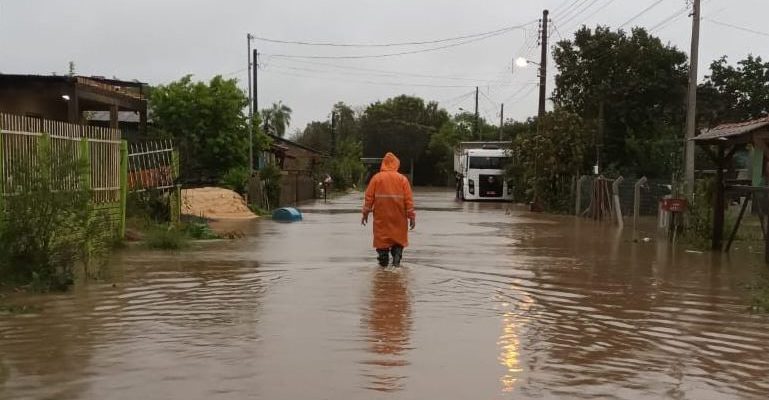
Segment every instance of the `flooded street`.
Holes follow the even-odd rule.
[[[33,306],[33,313],[0,314],[0,399],[491,399],[589,398],[602,399],[765,399],[769,394],[769,316],[748,314],[745,284],[761,264],[761,255],[731,254],[731,258],[674,250],[660,243],[631,243],[629,229],[623,232],[585,220],[507,210],[507,204],[454,203],[453,192],[417,190],[417,228],[404,255],[404,268],[395,274],[377,268],[369,228],[360,227],[360,193],[303,207],[305,221],[282,225],[265,219],[248,223],[246,239],[202,244],[179,254],[132,249],[121,252],[114,260],[114,282],[81,286],[68,294],[12,296],[13,303]]]

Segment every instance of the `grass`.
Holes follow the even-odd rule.
[[[146,233],[144,239],[145,244],[151,249],[166,250],[177,250],[185,248],[189,246],[189,238],[185,232],[172,226],[166,226],[160,225],[151,228]]]

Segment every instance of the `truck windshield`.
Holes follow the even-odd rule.
[[[474,169],[504,169],[507,157],[470,157],[469,168]]]

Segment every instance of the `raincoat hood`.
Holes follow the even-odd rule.
[[[400,164],[399,159],[392,153],[388,151],[384,157],[381,164],[380,171],[398,171]]]

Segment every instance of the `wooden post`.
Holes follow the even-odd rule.
[[[6,174],[4,158],[4,145],[5,141],[4,136],[2,129],[0,129],[0,223],[2,223],[2,216],[4,212],[5,181]]]
[[[126,140],[122,140],[119,146],[120,158],[120,220],[118,230],[118,234],[121,239],[125,239],[126,223],[127,195],[128,189],[128,145]]]
[[[176,183],[178,179],[180,171],[180,167],[179,154],[178,150],[174,149],[171,154],[171,159],[172,177],[174,181],[174,189],[171,195],[170,206],[171,204],[171,222],[175,224],[179,223],[181,219],[182,206],[181,185]]]
[[[721,251],[722,247],[725,214],[724,205],[725,201],[724,174],[724,170],[725,149],[723,145],[718,145],[718,153],[716,163],[716,173],[714,189],[713,216],[712,249]],[[766,245],[769,246],[769,241]]]
[[[643,177],[637,181],[634,186],[634,206],[633,229],[633,239],[636,243],[638,240],[638,234],[637,229],[638,221],[640,213],[640,188],[645,185],[647,181],[647,177]]]
[[[614,206],[615,210],[615,214],[619,228],[622,229],[624,226],[624,224],[619,195],[619,186],[624,179],[621,175],[613,182],[612,186]]]
[[[729,252],[729,251],[734,240],[737,232],[739,228],[745,212],[748,204],[750,202],[752,195],[751,197],[752,192],[749,192],[744,198],[742,206],[739,214],[731,233],[726,246],[723,252]]]
[[[110,128],[115,129],[119,128],[119,110],[117,105],[113,104],[114,105],[110,105]]]

